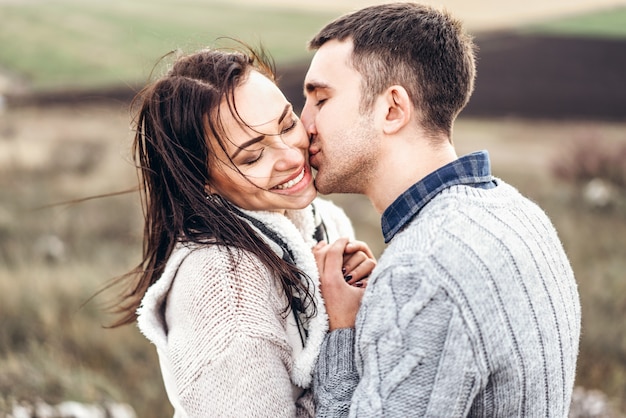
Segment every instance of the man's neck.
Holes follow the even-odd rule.
[[[447,140],[441,142],[441,145],[434,146],[425,140],[395,138],[383,152],[377,168],[377,173],[366,193],[378,213],[382,214],[386,208],[390,205],[403,193],[410,187],[421,180],[429,174],[458,158],[454,148]]]

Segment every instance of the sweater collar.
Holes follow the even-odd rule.
[[[413,185],[402,194],[384,211],[381,221],[384,239],[386,244],[429,202],[443,190],[456,185],[464,185],[482,188],[491,188],[495,186],[491,172],[489,156],[487,151],[479,151],[462,157],[434,171]]]
[[[252,211],[236,208],[243,214],[242,218],[247,221],[282,259],[287,250],[293,261],[307,277],[310,282],[315,304],[316,312],[313,312],[314,306],[307,305],[305,314],[310,318],[307,324],[308,335],[304,344],[302,351],[295,355],[291,375],[292,381],[299,386],[306,388],[311,384],[313,369],[322,343],[328,328],[327,314],[319,290],[319,275],[316,262],[311,249],[316,242],[314,238],[316,227],[315,217],[312,204],[303,209],[287,211],[285,215],[274,212],[260,211]]]

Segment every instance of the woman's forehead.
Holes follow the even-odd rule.
[[[248,126],[254,128],[259,128],[265,126],[274,126],[280,122],[290,110],[290,105],[280,90],[275,83],[257,71],[252,69],[242,84],[237,87],[234,92],[234,103],[237,113],[238,118]],[[232,118],[234,116],[228,112]]]

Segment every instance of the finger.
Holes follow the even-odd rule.
[[[330,245],[328,245],[314,252],[318,266],[318,270],[320,275],[320,283],[327,286],[330,285],[344,282],[342,269],[343,259],[343,253],[348,242],[348,239],[340,239]]]
[[[372,272],[376,265],[376,262],[368,258],[361,263],[348,273],[345,277],[346,281],[350,284],[353,284],[366,278],[370,276]]]
[[[369,278],[364,278],[360,280],[351,285],[351,286],[363,289],[364,290],[367,286]]]
[[[353,240],[355,241],[350,241],[350,242],[346,247],[346,253],[351,254],[360,251],[364,252],[368,257],[373,258],[374,258],[374,256],[371,250],[367,244],[365,242],[357,240]]]
[[[329,269],[333,271],[341,272],[343,265],[345,249],[349,242],[347,238],[340,238],[332,244],[326,247],[325,264],[325,270]]]
[[[363,251],[359,251],[352,254],[344,254],[343,268],[345,269],[345,274],[349,274],[353,270],[359,265],[369,258],[367,256]]]
[[[318,269],[319,275],[322,276],[324,271],[325,265],[325,258],[328,251],[329,246],[320,242],[312,248],[312,250]]]
[[[322,240],[320,241],[319,241],[312,247],[313,249],[322,248],[329,244],[326,241]]]

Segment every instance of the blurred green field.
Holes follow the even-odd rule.
[[[626,38],[626,7],[617,7],[590,13],[567,17],[534,24],[522,29],[522,33],[535,34],[546,34],[558,36],[570,36],[600,38],[610,38],[621,39]]]
[[[159,57],[172,50],[179,48],[185,51],[192,51],[208,45],[215,45],[218,37],[230,36],[253,45],[264,44],[277,62],[286,63],[307,57],[306,41],[323,24],[335,16],[327,13],[306,12],[266,7],[239,6],[217,1],[196,2],[192,1],[140,0],[81,1],[61,0],[52,2],[0,3],[0,69],[18,77],[31,88],[39,90],[117,85],[136,85],[144,82]]]
[[[10,75],[23,87],[36,90],[46,90],[143,84],[159,57],[172,50],[192,51],[207,45],[225,44],[217,38],[228,36],[256,45],[263,44],[281,66],[300,61],[309,56],[305,46],[309,36],[337,14],[328,12],[279,8],[260,4],[256,6],[216,1],[127,0],[93,1],[59,0],[52,2],[0,2],[0,72]],[[626,37],[626,6],[587,14],[543,22],[521,29],[523,32],[601,37]]]

